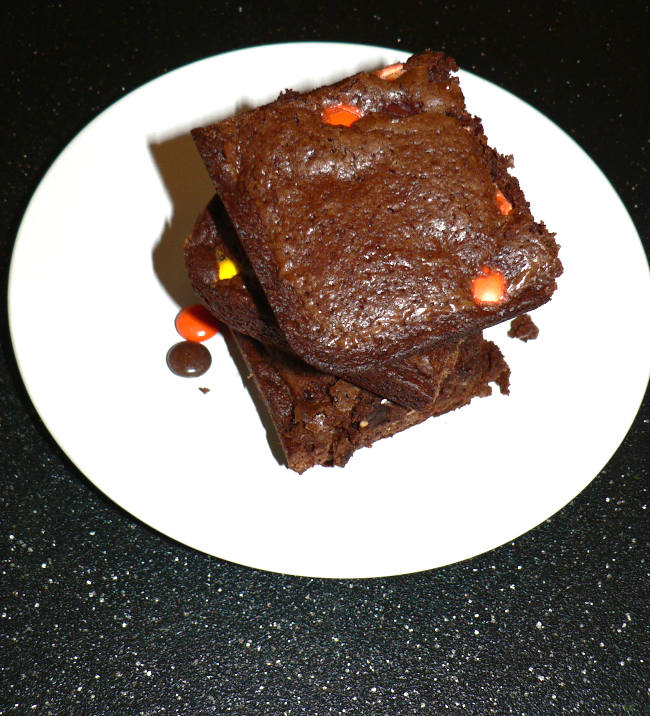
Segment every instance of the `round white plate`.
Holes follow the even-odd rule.
[[[537,215],[557,234],[565,270],[553,301],[533,314],[541,336],[526,344],[506,337],[507,325],[491,329],[487,335],[499,343],[512,369],[511,395],[476,399],[470,406],[358,451],[344,469],[316,468],[299,477],[276,462],[252,401],[220,335],[206,342],[214,358],[211,370],[199,379],[176,378],[166,367],[165,352],[178,339],[173,322],[179,306],[194,302],[182,265],[181,245],[213,191],[188,134],[190,128],[274,98],[283,88],[306,89],[365,68],[373,68],[404,59],[404,52],[366,46],[305,43],[257,47],[205,59],[160,77],[116,102],[81,131],[49,169],[29,204],[16,241],[9,281],[10,327],[17,360],[31,399],[54,438],[78,467],[106,495],[147,524],[185,544],[227,560],[267,570],[317,577],[368,577],[413,572],[464,560],[518,537],[563,507],[597,475],[624,437],[638,409],[648,379],[650,282],[646,258],[631,220],[612,187],[587,155],[553,123],[513,95],[467,72],[459,73],[470,111],[482,116],[490,144],[515,157],[515,171]]]

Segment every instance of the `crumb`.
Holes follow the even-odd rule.
[[[519,339],[525,342],[529,340],[533,340],[537,338],[539,333],[539,329],[534,323],[528,314],[516,317],[511,323],[510,329],[508,332],[508,336]]]
[[[208,394],[206,393],[210,392],[210,389],[206,387],[199,387],[199,390],[204,394]]]

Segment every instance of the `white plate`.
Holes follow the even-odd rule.
[[[513,95],[465,71],[460,76],[470,110],[482,117],[491,143],[517,160],[515,170],[536,214],[557,232],[565,272],[553,301],[533,315],[541,337],[527,344],[506,337],[507,325],[488,331],[501,346],[512,369],[511,395],[475,400],[470,407],[419,426],[358,452],[344,469],[316,468],[299,477],[278,464],[270,452],[264,428],[220,335],[208,341],[214,365],[202,379],[181,379],[168,372],[164,354],[178,338],[173,323],[179,305],[194,302],[182,269],[181,243],[213,191],[186,131],[196,125],[273,98],[283,88],[305,89],[359,70],[404,59],[403,52],[365,46],[308,43],[257,47],[210,58],[168,73],[128,95],[99,115],[70,143],[48,171],[29,204],[16,241],[9,281],[10,326],[17,360],[29,394],[50,432],[79,469],[114,501],[146,523],[181,542],[221,558],[262,569],[318,577],[370,577],[418,571],[469,558],[518,537],[563,507],[597,475],[624,437],[638,409],[648,379],[650,283],[646,257],[628,214],[610,184],[586,154],[552,122]]]

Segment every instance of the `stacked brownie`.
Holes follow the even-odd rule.
[[[512,161],[489,148],[480,121],[467,112],[452,58],[427,51],[379,71],[359,73],[343,81],[302,94],[286,91],[273,103],[191,132],[218,194],[198,219],[185,247],[186,267],[194,288],[210,312],[230,326],[277,429],[290,467],[300,472],[315,464],[344,465],[355,449],[489,393],[492,381],[507,393],[509,371],[498,348],[480,336],[483,328],[526,313],[549,300],[561,271],[557,244],[543,225],[535,221],[517,181],[508,171]]]

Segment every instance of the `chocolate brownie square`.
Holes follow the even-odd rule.
[[[292,350],[307,362],[327,372],[363,371],[412,354],[426,352],[444,339],[466,335],[534,309],[550,299],[562,269],[553,235],[534,218],[516,179],[509,172],[511,161],[488,146],[480,121],[467,112],[452,58],[426,51],[384,71],[359,73],[346,80],[305,93],[285,92],[275,102],[191,132],[208,171],[231,218],[282,333]]]

